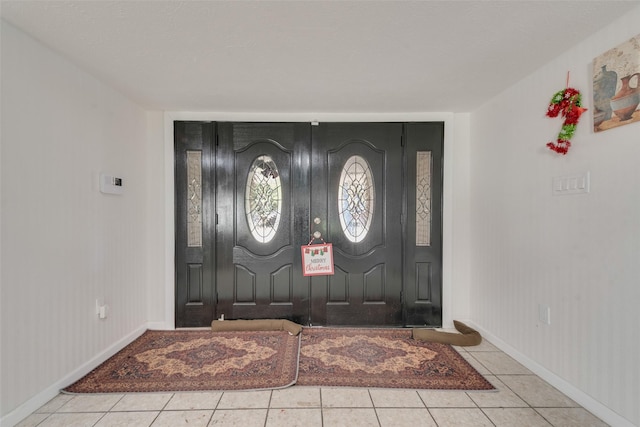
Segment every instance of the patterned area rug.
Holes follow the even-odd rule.
[[[450,345],[413,340],[410,329],[353,329],[305,328],[302,334],[299,371],[297,385],[306,386],[341,386],[381,388],[436,389],[445,390],[494,390],[493,386],[481,375],[454,349]]]
[[[270,389],[287,387],[296,383],[298,364],[300,336],[293,336],[284,331],[254,332],[168,331],[146,331],[143,335],[81,379],[62,391],[70,393],[148,392],[169,391],[242,390]]]

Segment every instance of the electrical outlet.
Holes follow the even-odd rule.
[[[104,319],[108,316],[107,315],[108,306],[104,304],[104,302],[102,298],[100,298],[95,300],[95,313],[100,319]]]
[[[550,315],[550,309],[549,305],[539,304],[538,310],[539,314],[539,320],[542,324],[549,325],[551,320]]]

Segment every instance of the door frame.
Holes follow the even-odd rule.
[[[149,327],[160,329],[175,329],[175,212],[174,133],[173,121],[214,121],[315,122],[323,121],[342,122],[416,122],[439,121],[444,122],[445,130],[444,134],[442,232],[443,237],[442,252],[442,319],[443,327],[453,326],[452,307],[453,281],[453,258],[452,254],[453,240],[453,158],[455,115],[451,113],[370,114],[364,113],[342,114],[335,113],[313,114],[293,113],[289,114],[261,113],[248,114],[230,113],[164,112],[164,201],[164,223],[165,227],[164,240],[164,309],[160,320],[147,322]],[[462,142],[468,142],[468,135],[462,135]],[[468,117],[462,120],[468,124]]]

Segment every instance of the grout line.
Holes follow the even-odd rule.
[[[149,425],[150,426],[152,426],[160,416],[161,415],[163,411],[158,411],[158,413],[157,414]]]
[[[493,426],[496,426],[495,422],[492,420],[484,410],[485,409],[478,407],[480,408],[478,408],[481,412],[489,421]],[[508,409],[506,408],[500,408],[503,409]]]
[[[320,401],[320,407],[321,415],[320,413],[321,419],[321,426],[324,426],[324,411],[322,395],[322,389],[323,388],[319,387]]]
[[[272,408],[271,407],[271,403],[273,395],[273,390],[271,390],[269,396],[267,407],[265,415],[264,426],[262,427],[266,427],[269,417],[270,412]]]
[[[377,423],[378,423],[378,427],[382,426],[380,421],[375,403],[371,394],[371,389],[367,389],[367,393],[370,399],[372,407],[373,408]]]

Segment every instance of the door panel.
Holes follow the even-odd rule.
[[[215,315],[215,249],[213,239],[214,181],[212,172],[213,140],[215,133],[215,124],[195,122],[176,122],[174,126],[176,194],[176,238],[175,242],[176,264],[176,327],[192,327],[210,324]]]
[[[333,244],[335,271],[333,276],[312,277],[312,297],[311,318],[314,324],[327,325],[402,325],[401,297],[402,285],[402,254],[400,217],[402,212],[402,152],[401,148],[402,124],[398,123],[325,123],[313,128],[312,157],[311,216],[322,220],[313,230],[321,232],[324,240]],[[340,216],[345,209],[350,211],[349,222],[360,220],[363,227],[369,222],[366,234],[357,238],[344,231]],[[344,166],[350,164],[354,156],[358,156],[354,174],[347,188],[340,189]],[[339,200],[339,192],[347,192],[348,201]],[[370,178],[365,177],[365,169],[370,168]],[[365,203],[372,198],[372,203]]]
[[[308,218],[308,167],[309,124],[220,123],[217,157],[218,184],[216,197],[218,201],[217,252],[218,314],[232,319],[245,318],[285,318],[302,323],[308,323],[308,280],[303,277],[299,249],[305,241]]]
[[[442,170],[444,128],[443,123],[408,123],[406,127],[405,143],[407,195],[407,231],[404,249],[405,256],[404,267],[405,274],[404,291],[405,324],[409,326],[423,326],[438,327],[442,326],[442,186]]]

